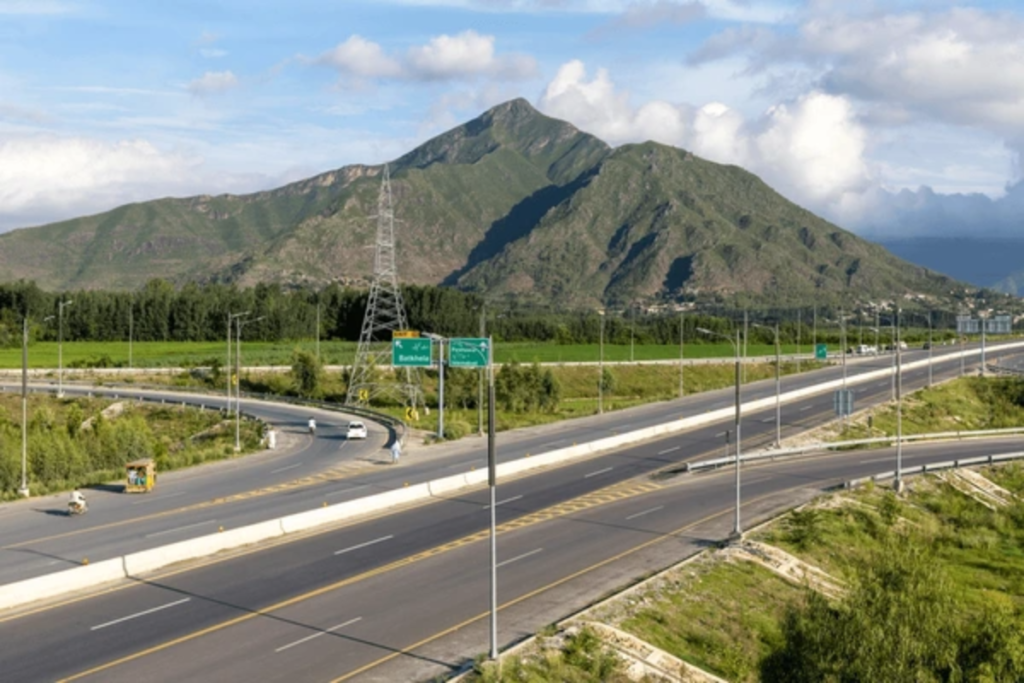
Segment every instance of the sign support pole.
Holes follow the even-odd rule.
[[[488,350],[488,479],[490,491],[490,660],[496,660],[498,656],[497,633],[497,573],[496,530],[496,446],[495,391],[493,371],[493,341],[489,339]]]

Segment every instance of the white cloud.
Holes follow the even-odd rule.
[[[148,199],[181,187],[182,179],[189,177],[199,161],[182,155],[163,153],[145,140],[127,140],[111,143],[86,138],[37,135],[0,141],[0,230],[21,225],[30,217],[52,220],[84,214],[136,200]]]
[[[321,55],[314,62],[336,68],[343,77],[358,80],[387,79],[421,81],[450,81],[483,78],[494,80],[520,80],[534,75],[537,70],[536,63],[531,57],[523,55],[496,55],[494,36],[479,34],[471,29],[455,35],[444,34],[433,38],[424,45],[410,47],[404,55],[395,56],[387,54],[381,45],[356,35]]]
[[[357,35],[353,35],[344,42],[324,53],[318,58],[316,62],[332,66],[344,74],[358,78],[394,78],[400,76],[402,72],[402,68],[398,61],[386,55],[379,44],[365,39]]]
[[[792,102],[776,105],[757,120],[749,121],[722,103],[709,103],[697,109],[656,99],[635,107],[629,101],[629,93],[618,91],[606,70],[601,69],[588,81],[585,64],[574,60],[563,65],[542,94],[539,107],[550,115],[565,119],[613,144],[651,140],[686,148],[713,161],[740,165],[755,173],[792,200],[810,208],[834,214],[850,194],[862,193],[874,183],[865,157],[866,133],[847,98],[814,91]]]
[[[238,86],[239,83],[237,77],[230,71],[222,71],[220,72],[207,72],[201,77],[190,82],[187,86],[187,90],[196,96],[200,96],[221,94]]]
[[[566,14],[614,15],[626,13],[640,5],[650,4],[681,5],[694,3],[665,0],[568,0],[381,0],[391,4],[421,7],[439,7],[491,13]],[[711,17],[733,21],[744,21],[773,23],[788,20],[793,13],[795,2],[788,0],[769,0],[762,2],[755,0],[701,0]]]

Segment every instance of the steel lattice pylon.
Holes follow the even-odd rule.
[[[420,376],[416,368],[401,368],[391,372],[391,344],[393,331],[407,329],[407,321],[398,281],[395,255],[394,220],[389,170],[385,163],[382,175],[382,182],[378,199],[374,273],[346,399],[347,404],[366,405],[376,398],[390,398],[413,408],[422,404]]]

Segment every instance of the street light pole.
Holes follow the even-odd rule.
[[[134,300],[134,293],[130,299],[129,312],[129,353],[128,364],[130,371],[133,367],[133,322]]]
[[[227,385],[226,415],[230,417],[232,406],[232,375],[233,365],[232,367],[231,334],[233,321],[237,318],[243,317],[248,315],[249,311],[234,313],[229,311],[227,321],[227,357],[225,369],[226,369]]]
[[[781,360],[779,324],[776,322],[773,329],[756,323],[752,326],[773,330],[776,355],[775,374],[776,404],[776,437],[775,444],[776,448],[781,447],[781,382],[780,378],[781,374]]]
[[[478,370],[478,432],[479,436],[484,436],[483,425],[483,385],[484,369]],[[486,338],[485,306],[481,305],[480,316],[480,339]]]
[[[681,310],[680,315],[680,332],[679,336],[680,348],[679,377],[679,396],[681,400],[684,396],[684,318],[684,314]]]
[[[70,306],[74,301],[70,300],[66,301],[62,300],[58,302],[59,320],[59,334],[58,359],[59,363],[58,378],[58,390],[57,394],[58,398],[63,398],[64,395],[62,381],[63,370],[62,355],[63,325],[63,310],[66,306]]]
[[[715,332],[705,328],[697,327],[697,331],[703,334],[711,336],[718,336],[726,339],[733,345],[735,353],[735,426],[736,441],[735,474],[736,499],[734,527],[730,537],[735,540],[742,539],[741,512],[741,407],[741,343],[740,330],[737,328],[735,341],[728,335]]]
[[[800,371],[801,337],[802,317],[802,310],[798,308],[797,313],[797,331],[796,329],[797,338],[796,371],[798,375]]]
[[[497,613],[498,609],[497,596],[496,508],[496,439],[495,394],[493,363],[493,340],[488,338],[488,365],[487,369],[488,383],[488,440],[487,444],[488,460],[488,482],[490,490],[490,622],[490,660],[496,660],[498,656],[497,633]]]
[[[240,318],[236,322],[236,352],[235,356],[236,368],[235,378],[236,408],[235,412],[236,416],[235,452],[240,452],[240,417],[241,407],[240,384],[241,360],[241,348],[240,344],[241,330],[245,324],[258,322],[266,317],[261,315],[259,318],[249,320]]]
[[[318,296],[316,311],[316,358],[318,365],[320,361],[320,344],[321,322],[321,303]]]
[[[602,308],[598,313],[600,318],[599,367],[598,400],[599,399],[598,409],[599,414],[603,414],[603,391],[604,377],[603,356],[604,334],[604,320],[605,312]]]
[[[28,334],[28,319],[27,312],[23,319],[22,369],[22,441],[21,464],[22,470],[21,485],[19,489],[19,494],[23,497],[28,497],[30,492],[27,482],[27,356]]]
[[[634,353],[635,324],[636,311],[635,306],[635,301],[631,305],[631,327],[630,350],[630,362],[633,363],[635,358]]]
[[[897,308],[895,313],[897,322],[896,330],[897,338],[894,343],[897,373],[896,375],[897,433],[897,455],[895,489],[899,492],[903,491],[902,468],[902,397],[901,358],[900,343],[898,338],[899,330],[898,319],[900,310]]]

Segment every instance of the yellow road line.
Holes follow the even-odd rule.
[[[595,570],[678,535],[708,521],[731,513],[732,509],[727,509],[690,523],[587,567],[509,601],[498,606],[499,610],[513,606]],[[486,611],[444,630],[397,651],[391,653],[342,676],[332,680],[331,683],[340,683],[405,654],[406,655],[419,648],[489,616],[491,611]],[[776,492],[752,499],[747,504],[755,503],[780,492]]]
[[[265,608],[242,615],[104,664],[61,680],[74,681],[167,649],[175,646],[288,607],[362,581],[468,545],[489,538],[489,528],[480,531],[363,573],[288,599]],[[518,519],[498,526],[498,534],[514,530],[610,502],[633,497],[661,489],[659,485],[653,483],[626,481],[526,516],[531,521],[527,524]],[[584,504],[576,504],[580,500],[585,500]]]
[[[320,473],[275,485],[229,495],[174,509],[131,518],[92,527],[70,531],[2,546],[0,548],[5,550],[20,548],[34,544],[97,531],[115,528],[144,521],[166,517],[188,512],[255,498],[286,491],[290,491],[327,482],[333,482],[345,480],[371,467],[368,462],[365,466],[359,466],[355,463],[344,463]]]

